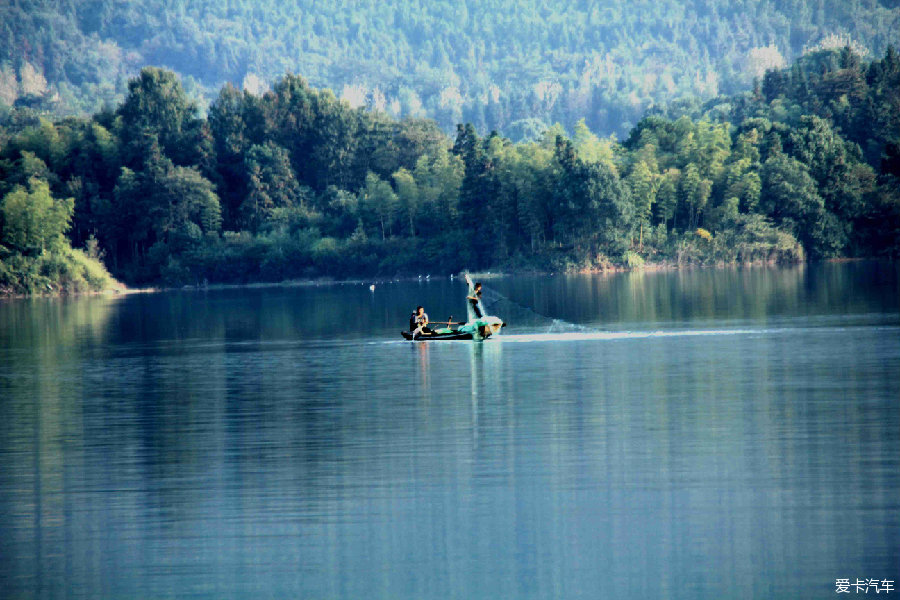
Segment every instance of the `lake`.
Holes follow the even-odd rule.
[[[771,268],[484,279],[489,310],[509,321],[501,336],[483,342],[404,342],[399,334],[415,304],[423,304],[433,320],[465,315],[464,285],[447,277],[367,284],[182,291],[109,297],[0,301],[0,587],[2,598],[316,598],[453,599],[488,598],[834,598],[837,579],[900,580],[900,276],[896,263],[844,263]]]

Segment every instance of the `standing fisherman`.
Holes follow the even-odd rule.
[[[471,306],[475,319],[483,318],[483,308],[481,304],[482,286],[481,282],[472,283],[471,279],[467,273],[465,279],[469,286],[469,294],[466,298]],[[471,314],[469,320],[473,320]]]

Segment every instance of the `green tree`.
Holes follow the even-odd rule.
[[[678,199],[681,173],[678,169],[670,168],[663,173],[659,183],[656,198],[655,213],[657,221],[665,224],[674,220],[678,203]]]
[[[363,215],[364,221],[377,224],[380,228],[382,241],[386,240],[396,217],[398,201],[397,197],[389,183],[381,179],[375,173],[369,173],[366,177],[364,186],[360,195],[360,210]]]
[[[210,107],[208,121],[210,131],[214,141],[215,153],[217,159],[218,191],[222,204],[224,223],[226,227],[239,227],[241,218],[240,207],[247,195],[248,175],[245,159],[247,153],[252,146],[266,143],[265,123],[259,98],[245,91],[238,90],[230,84],[226,84]]]
[[[701,176],[695,164],[689,163],[686,167],[680,180],[680,196],[687,214],[687,228],[693,230],[698,226],[700,218],[712,191],[712,181]]]
[[[609,139],[601,139],[591,131],[587,126],[584,117],[576,123],[574,132],[573,143],[580,158],[585,161],[599,163],[612,170],[617,171],[613,149],[613,142]]]
[[[295,177],[287,150],[271,142],[261,145],[252,145],[246,154],[245,165],[248,181],[246,197],[240,207],[243,225],[255,233],[271,218],[274,210],[281,208],[296,208],[306,211],[305,200],[307,195]]]
[[[870,196],[876,185],[874,173],[870,167],[861,163],[856,153],[831,126],[829,122],[814,116],[802,117],[796,128],[792,129],[789,138],[789,148],[791,155],[805,165],[816,182],[817,187],[825,202],[825,208],[850,230],[853,224],[866,211]]]
[[[60,171],[60,178],[65,181],[56,189],[62,189],[64,194],[73,196],[75,200],[75,210],[72,229],[69,234],[70,241],[75,248],[85,244],[92,235],[96,237],[101,236],[103,215],[108,209],[120,168],[119,141],[111,132],[97,122],[83,122],[71,125],[71,138],[68,145],[69,149],[65,167]]]
[[[621,241],[621,230],[628,231],[632,217],[630,192],[612,170],[599,164],[584,162],[577,158],[572,143],[558,135],[555,156],[559,169],[555,186],[556,203],[559,211],[559,217],[556,221],[555,237],[558,241],[565,240],[575,246],[576,253],[590,256],[602,249],[615,255],[625,248],[611,248],[614,243]]]
[[[516,228],[528,242],[527,248],[512,248],[527,254],[537,253],[545,244],[553,239],[557,214],[553,189],[558,176],[554,153],[536,143],[518,144],[509,150],[509,157],[502,172],[502,193],[514,198],[518,223]]]
[[[399,165],[410,170],[414,168],[420,157],[425,156],[437,157],[442,151],[449,149],[448,139],[435,121],[428,119],[407,118],[400,121],[396,126],[395,144]]]
[[[289,150],[294,169],[302,183],[320,192],[332,184],[345,189],[354,189],[364,182],[356,180],[354,167],[359,140],[357,136],[360,120],[357,112],[335,98],[330,90],[316,90],[310,87],[305,79],[294,75],[287,75],[276,83],[272,91],[263,97],[261,109],[267,124],[267,133],[277,143]]]
[[[457,135],[452,152],[462,160],[465,170],[459,196],[459,213],[460,225],[471,240],[465,251],[464,261],[472,261],[471,267],[480,268],[487,265],[491,258],[491,232],[494,217],[489,206],[490,200],[496,197],[496,187],[498,183],[494,175],[494,153],[490,152],[492,144],[499,143],[499,139],[495,132],[486,139],[480,140],[472,124],[457,126]]]
[[[402,167],[392,175],[394,186],[399,203],[401,209],[405,215],[409,226],[409,234],[414,237],[416,234],[416,227],[415,223],[417,215],[420,209],[420,195],[418,187],[414,178],[410,172]]]
[[[196,103],[189,99],[177,77],[173,72],[154,67],[144,67],[138,77],[129,81],[127,97],[116,113],[120,118],[118,134],[125,147],[125,164],[132,168],[139,167],[145,158],[146,141],[150,135],[157,140],[163,153],[178,165],[198,165],[212,150],[204,135],[204,124],[199,118]]]
[[[760,210],[779,224],[783,224],[791,230],[812,256],[817,257],[833,255],[847,244],[846,231],[833,215],[825,211],[824,201],[818,193],[815,182],[804,165],[798,161],[781,153],[776,153],[764,163],[762,173],[762,191],[760,199]]]
[[[740,211],[746,213],[756,211],[759,201],[762,184],[759,174],[756,172],[745,168],[745,165],[740,164],[736,164],[733,172],[729,174],[725,194],[725,198],[735,198],[738,202],[737,206]]]
[[[2,234],[0,238],[3,245],[21,254],[42,254],[46,251],[56,251],[67,245],[64,235],[69,227],[74,208],[73,198],[57,199],[52,196],[48,182],[33,178],[24,186],[16,186],[4,196],[0,204],[0,214],[2,218]]]
[[[23,150],[17,160],[0,160],[0,193],[4,193],[16,186],[27,185],[29,181],[36,178],[48,182],[58,179],[43,160],[31,152]]]
[[[221,225],[221,209],[213,184],[202,176],[195,167],[177,167],[157,150],[150,155],[141,172],[123,168],[116,187],[111,217],[113,222],[108,229],[112,238],[111,246],[117,249],[117,254],[127,253],[134,262],[143,260],[148,250],[156,244],[172,245],[198,242],[203,233],[216,233]]]
[[[434,227],[445,229],[458,227],[458,213],[459,195],[464,175],[464,164],[458,156],[452,154],[445,148],[439,148],[434,156],[424,155],[417,161],[413,175],[420,194],[424,215]]]
[[[4,152],[10,155],[20,154],[24,156],[26,152],[32,157],[38,158],[48,167],[51,172],[58,173],[64,171],[70,159],[71,130],[66,126],[59,126],[43,118],[39,118],[37,126],[28,127],[10,141]]]
[[[659,185],[659,178],[651,171],[646,162],[640,160],[632,169],[625,180],[630,190],[634,208],[634,213],[639,229],[639,246],[643,249],[643,237],[644,227],[650,225],[650,219]]]

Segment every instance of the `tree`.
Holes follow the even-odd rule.
[[[743,164],[736,163],[726,182],[727,187],[724,196],[726,199],[734,197],[737,201],[737,207],[739,211],[745,213],[756,212],[760,196],[762,184],[759,174],[755,171],[750,170]]]
[[[0,215],[2,215],[2,233],[0,239],[4,245],[22,254],[42,254],[47,250],[53,251],[67,245],[64,235],[69,228],[74,208],[74,198],[56,199],[51,195],[49,184],[45,181],[33,177],[25,186],[18,185],[5,195],[0,203]]]
[[[306,195],[295,177],[287,150],[271,142],[261,145],[252,145],[246,154],[245,163],[248,183],[246,196],[240,207],[243,225],[256,234],[264,223],[270,219],[275,209],[296,207],[302,210],[306,210],[305,201]]]
[[[831,215],[825,211],[824,201],[817,191],[815,182],[804,165],[798,161],[781,153],[776,153],[765,162],[762,171],[762,192],[760,198],[760,210],[779,224],[783,224],[793,231],[809,253],[815,257],[832,256],[847,244],[847,234],[842,225]]]
[[[364,220],[376,223],[380,226],[382,241],[386,240],[396,215],[398,200],[389,183],[381,179],[371,171],[366,177],[365,184],[360,196],[360,209],[364,216]]]
[[[110,218],[112,222],[107,228],[117,255],[123,254],[122,244],[127,243],[123,251],[135,261],[142,259],[148,249],[156,243],[169,244],[177,239],[182,245],[185,241],[183,234],[189,232],[189,238],[196,242],[203,233],[218,231],[221,225],[221,208],[212,183],[206,179],[194,167],[178,167],[160,153],[157,147],[150,155],[139,172],[124,167],[115,188],[115,195]]]
[[[399,166],[412,170],[421,156],[435,157],[442,151],[449,148],[449,142],[446,136],[435,121],[428,119],[414,119],[409,118],[401,120],[398,124],[395,138],[395,144]]]
[[[205,148],[203,142],[203,122],[199,119],[196,103],[190,100],[173,72],[155,67],[144,67],[138,77],[129,81],[127,97],[116,113],[121,118],[118,134],[125,148],[125,164],[131,168],[139,167],[145,157],[143,150],[148,136],[154,136],[164,154],[179,165],[196,165],[211,148]]]
[[[680,180],[681,186],[681,198],[684,206],[687,211],[688,223],[688,228],[692,230],[698,226],[701,214],[707,203],[712,189],[712,182],[708,179],[702,178],[696,165],[690,162],[686,167]]]
[[[111,132],[97,122],[72,123],[69,133],[69,151],[65,167],[60,170],[60,176],[65,179],[57,189],[62,189],[64,194],[75,197],[75,209],[72,228],[68,236],[73,246],[80,247],[92,236],[100,235],[99,229],[102,225],[102,216],[109,204],[120,168],[120,160],[118,140]]]
[[[385,179],[391,176],[403,163],[400,157],[400,149],[397,136],[399,128],[399,124],[385,114],[380,112],[374,113],[358,112],[359,124],[355,136],[355,153],[352,170],[352,181],[364,181],[365,175],[370,171]]]
[[[555,183],[558,175],[554,162],[554,153],[536,143],[515,145],[507,149],[499,169],[500,190],[499,195],[507,200],[503,203],[504,213],[504,226],[500,231],[509,253],[519,252],[525,254],[536,253],[546,243],[552,239],[557,215],[554,195],[551,189],[551,179]],[[527,239],[527,247],[522,247]]]
[[[724,170],[724,165],[731,153],[731,139],[729,133],[729,127],[727,123],[714,124],[705,119],[697,123],[697,144],[695,157],[693,160],[698,166],[701,176],[709,180],[713,184],[719,182]]]
[[[56,173],[64,170],[69,162],[71,132],[67,126],[58,126],[44,118],[39,118],[37,125],[25,129],[9,143],[6,149],[6,153],[13,156],[17,154],[24,156],[26,152],[32,157],[40,159],[48,168],[52,172]]]
[[[462,160],[445,148],[437,149],[435,156],[424,155],[417,160],[413,175],[420,194],[423,215],[435,226],[444,229],[450,229],[458,227],[458,213],[459,195],[465,168]]]
[[[649,225],[653,206],[656,201],[656,195],[659,183],[658,177],[653,174],[645,161],[639,161],[632,169],[627,178],[627,184],[630,190],[634,208],[634,214],[639,226],[639,246],[643,249],[643,234],[644,226]]]
[[[43,160],[31,152],[23,150],[17,160],[0,160],[0,193],[4,193],[16,186],[27,185],[29,181],[36,178],[48,182],[58,179]]]
[[[405,213],[409,226],[409,234],[414,237],[416,233],[415,219],[420,209],[420,196],[417,184],[411,173],[402,167],[392,175],[394,181],[394,185],[401,210]]]
[[[865,102],[860,103],[860,110],[852,128],[845,132],[847,137],[862,147],[867,161],[873,166],[880,166],[883,172],[890,172],[900,177],[900,117],[900,53],[891,45],[887,49],[883,58],[870,64],[867,72],[868,94]]]
[[[267,134],[274,141],[288,150],[292,159],[292,165],[301,183],[321,192],[331,184],[346,189],[355,189],[363,182],[355,180],[353,168],[358,144],[359,113],[334,97],[330,90],[315,90],[301,77],[289,74],[277,82],[271,91],[263,96],[261,109],[267,124]]]
[[[600,164],[583,162],[576,157],[572,143],[558,135],[555,156],[559,169],[555,186],[556,203],[559,208],[559,217],[555,224],[557,240],[566,239],[583,253],[592,254],[602,248],[609,250],[609,246],[618,240],[617,229],[627,229],[631,222],[630,192],[612,170]],[[612,253],[625,249],[616,248]]]
[[[792,156],[805,165],[816,182],[817,187],[825,202],[825,208],[835,216],[850,231],[854,222],[865,212],[876,183],[872,168],[860,162],[858,152],[833,129],[829,122],[814,116],[802,117],[798,125],[790,132],[788,148]]]
[[[655,214],[657,221],[666,224],[675,218],[678,201],[678,191],[680,187],[680,179],[681,173],[678,169],[670,168],[663,173],[660,181],[656,197]]]
[[[762,85],[762,92],[767,102],[771,102],[777,98],[788,94],[790,90],[790,76],[779,69],[771,69],[765,72]]]
[[[493,172],[495,166],[492,160],[491,146],[500,143],[499,136],[494,132],[484,140],[479,139],[472,124],[457,126],[457,136],[452,152],[462,160],[465,170],[459,196],[459,211],[460,225],[472,240],[467,250],[471,255],[466,258],[473,261],[475,269],[487,265],[491,257],[491,232],[494,216],[488,205],[490,199],[495,198],[497,182]]]
[[[601,163],[608,168],[616,171],[612,141],[608,139],[601,139],[589,130],[585,122],[584,117],[576,123],[573,141],[579,156],[582,160],[589,162]]]
[[[245,154],[252,145],[264,143],[264,123],[259,108],[259,99],[246,92],[237,89],[229,83],[224,86],[209,109],[208,124],[213,140],[217,162],[218,195],[221,199],[225,228],[237,228],[240,224],[240,206],[246,197],[248,180],[245,162]]]

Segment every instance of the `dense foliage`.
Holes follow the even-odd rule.
[[[769,72],[753,91],[709,103],[697,115],[647,115],[622,144],[596,135],[580,120],[570,138],[560,125],[545,130],[539,141],[514,143],[496,133],[481,137],[472,124],[458,125],[455,138],[447,138],[434,121],[411,118],[395,120],[379,112],[355,108],[291,74],[260,96],[225,85],[204,118],[172,72],[148,67],[128,84],[128,95],[115,111],[101,111],[89,119],[66,118],[53,124],[17,110],[0,152],[0,240],[6,285],[11,285],[10,256],[44,256],[49,248],[71,245],[104,254],[112,272],[130,282],[270,281],[309,276],[340,276],[451,271],[494,267],[554,269],[638,265],[645,260],[687,262],[790,261],[821,257],[897,254],[900,243],[900,56],[890,47],[882,58],[866,63],[848,49],[811,54],[787,70]]]
[[[516,141],[539,135],[548,123],[561,122],[570,130],[581,117],[592,131],[625,135],[650,106],[679,99],[708,98],[745,89],[768,68],[779,68],[810,50],[851,44],[858,52],[880,57],[889,44],[900,42],[900,12],[896,0],[572,0],[551,3],[534,0],[407,0],[400,2],[353,1],[351,6],[336,2],[253,0],[134,0],[11,0],[0,3],[0,103],[56,110],[58,114],[88,113],[120,102],[127,93],[126,82],[147,64],[178,72],[190,93],[210,100],[226,81],[260,94],[285,72],[302,73],[314,86],[329,87],[356,106],[374,107],[398,117],[430,117],[449,133],[458,122],[471,122],[480,133],[497,128]]]
[[[0,201],[0,293],[47,293],[89,291],[108,289],[116,284],[99,260],[100,253],[95,238],[88,239],[85,251],[73,249],[63,235],[69,227],[74,207],[73,198],[57,199],[52,196],[47,181],[32,176],[25,185],[15,185]]]

